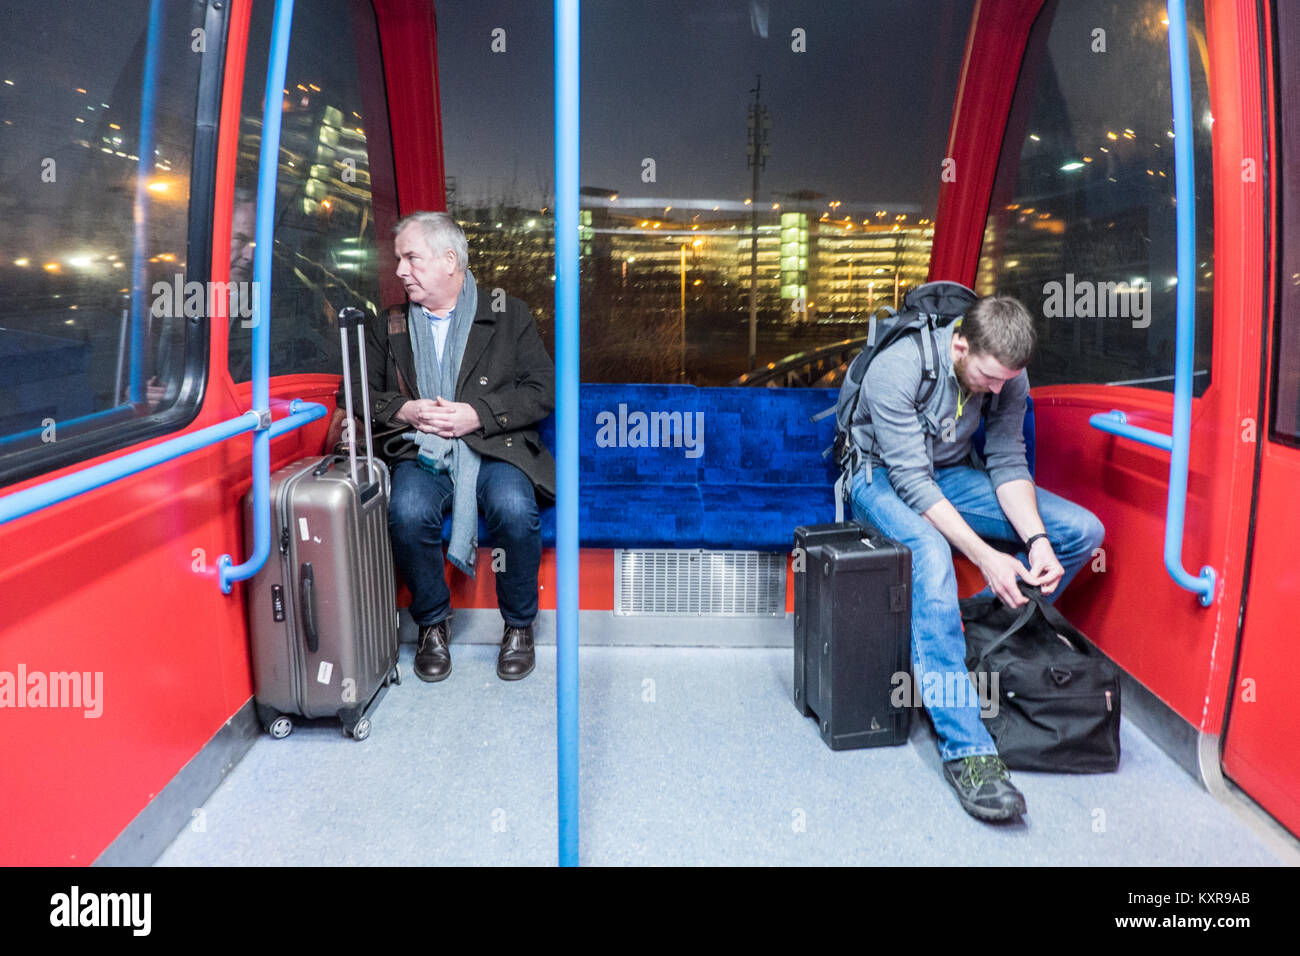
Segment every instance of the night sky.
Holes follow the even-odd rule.
[[[907,203],[933,210],[957,76],[973,3],[969,0],[650,0],[593,0],[582,5],[582,183],[634,196],[745,199],[752,175],[746,166],[745,116],[757,72],[772,121],[770,155],[760,188],[763,200],[774,201],[783,193],[807,188],[845,202]],[[552,4],[547,0],[445,0],[437,4],[439,65],[447,173],[457,179],[458,201],[509,199],[529,204],[553,190]],[[657,161],[657,183],[640,181],[644,157]],[[807,53],[793,53],[791,30],[805,29]],[[492,30],[506,30],[506,52],[492,53]],[[767,38],[756,35],[765,18]]]

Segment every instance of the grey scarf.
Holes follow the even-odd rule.
[[[454,566],[473,577],[477,550],[478,511],[477,504],[477,480],[481,457],[460,438],[444,438],[432,433],[416,431],[402,435],[419,446],[419,464],[433,473],[449,472],[453,484],[452,533],[447,556]],[[436,341],[428,320],[419,305],[412,303],[407,314],[415,361],[418,391],[421,398],[433,399],[440,395],[448,401],[454,401],[457,381],[468,337],[477,310],[477,288],[472,274],[466,269],[463,285],[456,302],[441,361],[437,359]]]

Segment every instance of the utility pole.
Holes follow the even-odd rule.
[[[754,93],[754,101],[748,109],[747,126],[748,130],[747,161],[753,172],[751,202],[751,258],[749,306],[748,370],[754,370],[757,363],[757,291],[758,271],[757,260],[759,185],[759,175],[768,155],[767,139],[771,124],[766,107],[760,106],[761,74],[756,77],[756,86],[750,91]]]
[[[681,366],[680,377],[682,384],[686,383],[686,260],[686,252],[687,244],[683,241],[680,245],[680,290],[681,342]]]

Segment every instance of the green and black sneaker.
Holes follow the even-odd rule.
[[[1027,811],[1024,797],[1011,782],[1006,766],[997,755],[980,755],[948,761],[943,764],[943,773],[946,780],[956,793],[962,806],[969,814],[983,821],[997,821],[1017,819]]]

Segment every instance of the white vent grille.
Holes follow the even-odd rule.
[[[677,615],[743,617],[772,617],[784,615],[786,599],[786,554],[770,552],[648,549],[644,550],[615,550],[615,613],[621,615]]]

